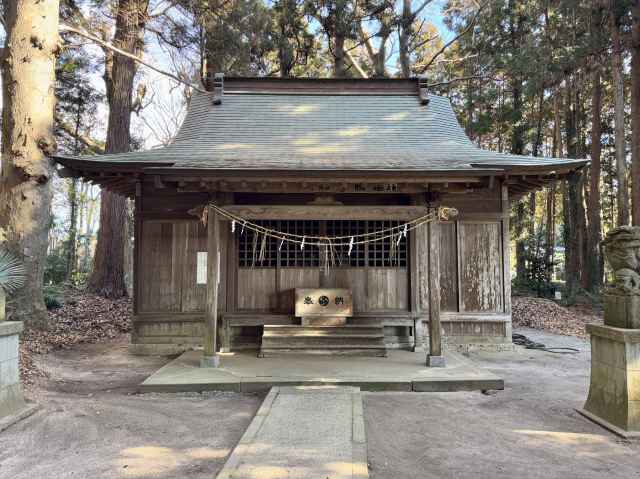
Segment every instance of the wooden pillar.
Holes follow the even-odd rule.
[[[442,334],[440,318],[440,268],[439,264],[440,248],[439,226],[438,222],[434,221],[428,223],[428,261],[429,301],[429,353],[427,357],[427,366],[434,367],[445,367],[445,361],[442,351]]]
[[[204,353],[201,362],[201,367],[219,367],[219,357],[216,352],[217,347],[218,295],[220,250],[219,239],[219,222],[216,212],[208,206],[207,223],[207,287],[205,320]]]
[[[512,341],[512,327],[511,316],[512,312],[511,297],[511,280],[510,257],[510,202],[507,183],[503,182],[501,186],[502,226],[502,243],[503,265],[503,302],[505,314],[509,315],[509,320],[505,325],[505,335],[508,343]]]
[[[425,352],[424,340],[425,336],[423,321],[424,316],[428,309],[428,297],[425,301],[422,296],[427,289],[422,287],[421,280],[428,280],[428,266],[427,262],[428,254],[427,225],[422,225],[409,233],[410,259],[410,304],[413,321],[413,343],[412,350],[415,352]],[[426,201],[423,195],[413,195],[411,201],[411,205],[422,205],[426,206]],[[427,307],[423,308],[422,303],[424,302]]]
[[[136,190],[134,202],[134,235],[133,268],[133,314],[135,318],[139,313],[140,287],[140,257],[141,251],[140,244],[142,240],[142,189],[139,180],[136,184]]]

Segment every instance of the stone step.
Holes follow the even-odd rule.
[[[320,347],[324,346],[337,347],[344,345],[361,345],[366,347],[370,346],[383,347],[384,343],[383,338],[375,337],[371,338],[363,337],[348,337],[343,336],[325,337],[304,336],[288,337],[283,336],[279,337],[263,337],[262,342],[262,347],[284,347],[288,346],[303,347]]]
[[[260,352],[259,356],[264,358],[269,357],[275,357],[285,355],[324,355],[347,356],[387,357],[387,353],[386,348],[359,348],[337,349],[323,348],[312,349],[308,348],[302,349],[290,348],[286,349],[280,348],[263,348]]]
[[[338,355],[378,356],[386,356],[386,349],[383,328],[371,326],[275,326],[265,325],[263,333],[260,356],[264,357],[275,356],[282,354],[315,354]]]
[[[271,337],[275,338],[286,337],[331,338],[384,338],[384,332],[377,332],[365,333],[355,332],[357,333],[346,332],[338,334],[336,333],[332,333],[309,331],[290,332],[269,331],[265,331],[262,337]]]
[[[323,335],[383,335],[383,331],[381,327],[369,326],[292,326],[264,325],[264,335],[308,335],[312,334]]]
[[[269,339],[264,339],[262,342],[262,348],[279,348],[314,349],[321,348],[338,349],[342,348],[346,349],[353,348],[384,348],[385,346],[382,341],[371,341],[355,340],[353,339],[345,341],[305,341],[288,339],[290,340],[278,340],[274,341]]]

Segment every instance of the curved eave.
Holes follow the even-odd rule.
[[[132,198],[144,182],[163,188],[168,186],[177,191],[204,191],[211,192],[222,189],[233,190],[233,184],[282,184],[286,182],[327,181],[334,182],[355,183],[364,180],[394,182],[419,185],[427,191],[436,183],[441,190],[462,193],[476,189],[494,188],[497,179],[507,185],[510,198],[516,199],[534,190],[548,185],[554,181],[564,179],[573,172],[579,170],[589,163],[585,160],[563,160],[559,162],[548,161],[543,164],[471,164],[468,168],[419,170],[413,169],[348,169],[322,170],[202,168],[182,168],[171,162],[133,162],[129,161],[117,162],[57,155],[52,158],[64,167],[59,170],[60,176],[81,178],[114,193]]]

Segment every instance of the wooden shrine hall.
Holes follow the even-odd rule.
[[[185,120],[172,144],[158,149],[83,157],[55,156],[61,176],[82,178],[135,201],[134,316],[131,351],[141,354],[173,354],[204,345],[203,366],[217,366],[218,351],[256,350],[263,356],[295,353],[385,355],[388,348],[428,349],[428,365],[443,365],[442,345],[499,345],[511,343],[509,236],[510,201],[548,183],[574,173],[588,163],[584,160],[535,158],[480,150],[466,137],[447,98],[431,95],[421,79],[310,79],[232,78],[216,76],[213,91],[193,93]],[[296,294],[303,290],[304,301],[322,305],[344,303],[341,291],[348,295],[349,309],[342,322],[314,323],[296,315]],[[457,215],[443,213],[441,206],[457,210]]]

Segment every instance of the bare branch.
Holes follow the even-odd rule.
[[[345,54],[349,61],[361,77],[361,78],[366,79],[369,77],[359,64],[358,62],[353,56],[350,51],[345,51]]]
[[[484,8],[488,4],[484,3],[486,4],[481,5],[467,26],[457,35],[451,40],[444,45],[429,61],[425,66],[421,69],[420,74],[424,74],[428,70],[438,57],[444,53],[448,48],[456,42],[463,36],[469,32],[475,25],[480,15]]]
[[[423,9],[427,7],[433,0],[425,0],[412,14],[413,19],[417,18],[417,16],[421,13]]]
[[[64,24],[60,24],[59,29],[64,32],[74,33],[83,37],[91,40],[102,47],[131,59],[161,74],[190,87],[197,91],[205,93],[206,91],[190,83],[171,73],[161,69],[145,61],[139,57],[114,46],[110,43],[103,40],[98,37],[87,32]]]
[[[91,138],[84,135],[77,135],[74,127],[65,122],[60,118],[56,116],[56,125],[63,131],[72,138],[76,139],[86,147],[92,152],[96,154],[104,153],[104,146],[99,143]]]
[[[500,78],[490,76],[482,75],[470,75],[472,76],[467,76],[455,78],[448,81],[440,82],[435,83],[426,85],[428,88],[432,88],[441,86],[445,86],[454,83],[462,81],[472,80],[476,79],[485,80],[489,79],[495,81],[499,83],[504,82],[504,80]]]

